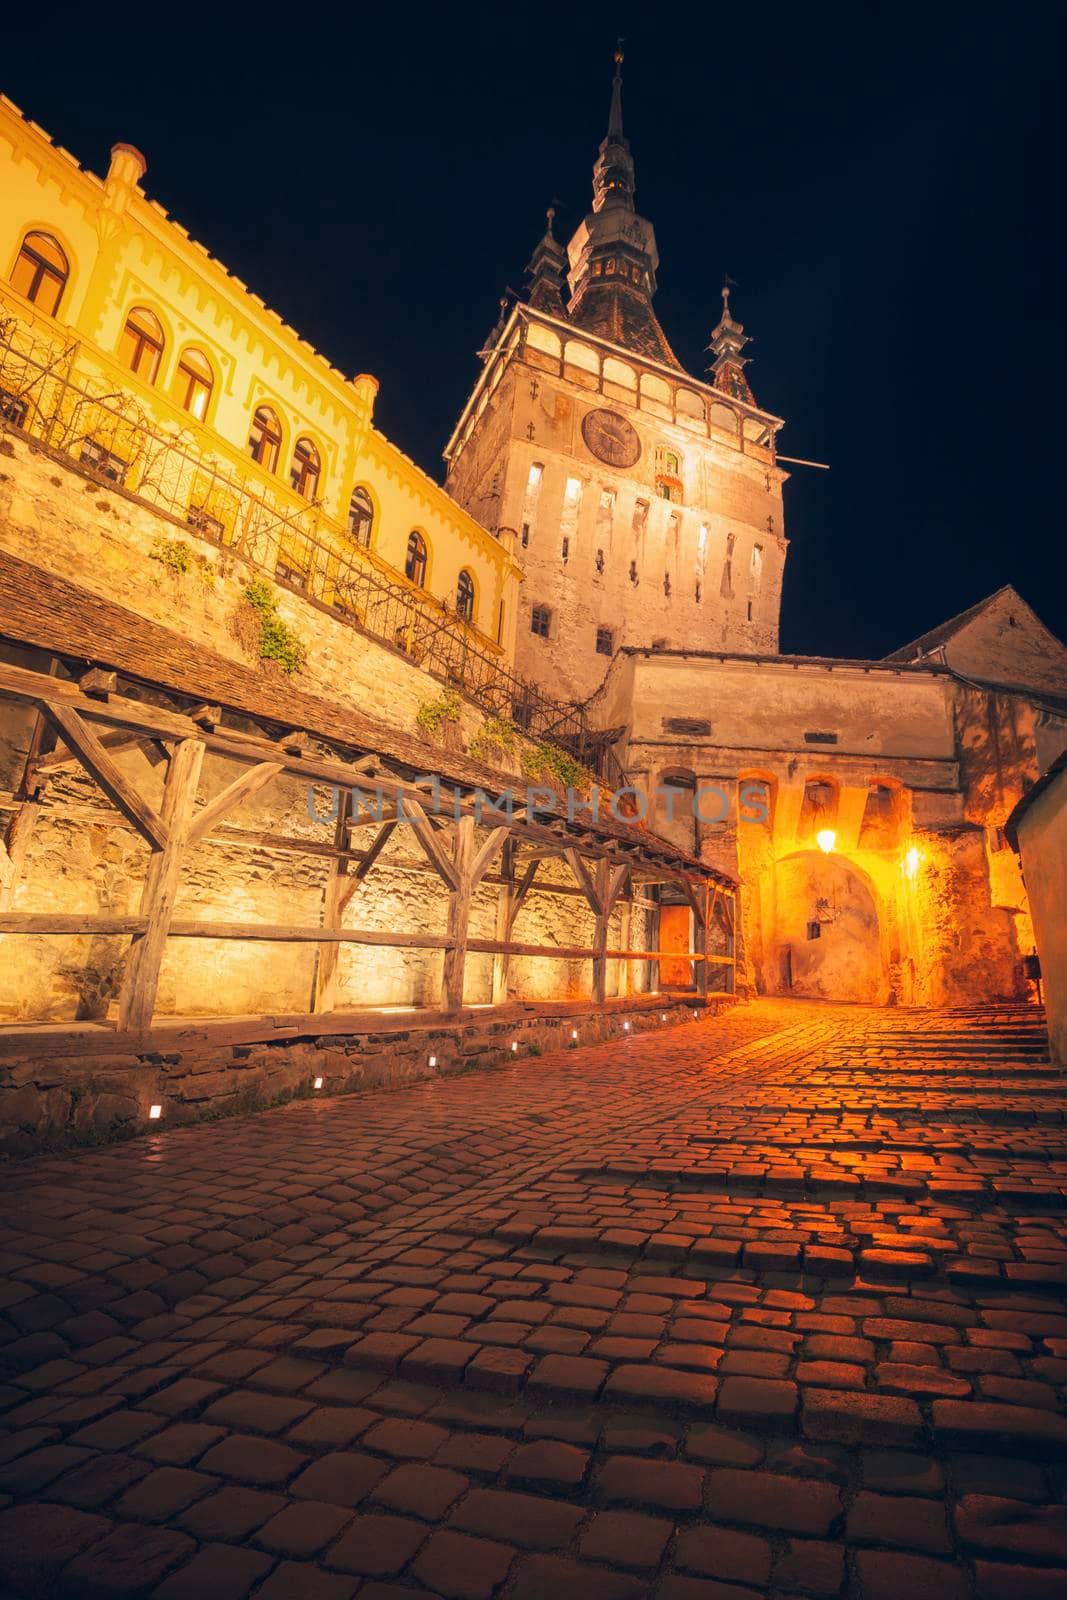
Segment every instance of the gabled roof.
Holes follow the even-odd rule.
[[[1012,585],[1006,585],[984,599],[944,622],[928,632],[884,657],[887,662],[907,662],[932,654],[988,609],[995,601],[1004,596],[1009,596],[1027,610],[1031,610]]]

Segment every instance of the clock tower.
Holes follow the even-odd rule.
[[[616,51],[608,129],[593,168],[593,203],[565,250],[553,234],[553,211],[529,265],[527,298],[503,309],[483,352],[483,369],[445,451],[448,492],[492,532],[511,530],[523,574],[518,617],[506,620],[504,637],[516,637],[516,671],[558,699],[587,700],[594,696],[616,651],[625,646],[713,652],[776,653],[784,555],[782,472],[774,451],[781,420],[757,406],[745,375],[747,335],[730,313],[728,290],[709,348],[715,358],[705,379],[693,379],[681,368],[652,307],[659,261],[653,225],[634,211],[635,170],[622,119],[621,53]]]

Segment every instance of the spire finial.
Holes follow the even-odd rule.
[[[546,237],[554,239],[553,224],[556,213],[556,209],[554,205],[549,205],[546,210]]]
[[[752,340],[744,332],[744,326],[733,319],[730,312],[729,300],[731,287],[736,287],[736,281],[725,274],[721,291],[722,311],[720,321],[712,333],[709,348],[715,358],[711,368],[713,386],[750,405],[755,404],[744,370],[750,359],[741,353]]]
[[[621,70],[624,59],[623,39],[620,35],[617,40],[613,58],[615,65],[612,87],[612,94],[609,118],[608,138],[623,138],[621,94],[622,88],[622,74]]]

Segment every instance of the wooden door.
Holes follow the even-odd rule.
[[[690,988],[693,984],[692,962],[681,957],[690,951],[690,925],[691,913],[688,905],[661,905],[659,913],[659,948],[663,954],[660,961],[659,978],[661,988],[679,987]]]

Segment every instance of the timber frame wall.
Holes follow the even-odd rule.
[[[383,724],[376,739],[372,723],[280,685],[275,695],[262,677],[228,666],[228,677],[256,683],[255,704],[198,702],[195,691],[144,674],[145,638],[138,669],[115,670],[122,650],[104,626],[116,608],[92,596],[95,637],[108,640],[109,662],[73,656],[63,646],[61,617],[47,642],[32,626],[0,634],[0,698],[33,709],[33,728],[20,784],[6,804],[9,880],[0,890],[0,935],[123,934],[131,939],[119,998],[118,1033],[142,1033],[152,1025],[167,939],[199,938],[311,943],[318,947],[311,1015],[336,1011],[339,943],[444,951],[440,1008],[453,1014],[462,1008],[467,952],[493,954],[493,1003],[507,1002],[510,956],[591,960],[593,1001],[605,1000],[607,961],[689,960],[698,992],[707,993],[709,966],[722,967],[722,989],[733,991],[737,893],[733,879],[636,827],[539,804],[529,813],[517,804],[511,817],[489,807],[506,792],[500,776],[440,750],[441,772],[427,772],[427,751]],[[277,849],[326,858],[321,923],[313,926],[175,920],[174,903],[187,851],[210,838],[233,842],[232,820],[252,797],[282,777],[335,788],[337,800],[333,842],[241,830],[240,837]],[[81,767],[151,850],[136,915],[37,914],[10,910],[51,778]],[[344,917],[399,823],[404,822],[447,891],[446,925],[438,932],[390,932],[345,926]],[[590,947],[537,946],[514,940],[516,922],[543,862],[563,860],[575,885],[537,883],[538,890],[584,898],[596,919]],[[685,952],[630,949],[630,908],[649,885],[668,885],[692,907],[696,949]],[[167,758],[160,804],[150,804],[113,758],[118,749],[151,744]],[[489,941],[468,936],[471,898],[482,881],[498,885],[496,936]],[[201,767],[208,752],[242,763],[243,769],[221,793],[198,807]],[[51,671],[34,671],[2,661],[3,646],[51,651]],[[353,814],[352,789],[371,784],[384,803],[379,815]],[[294,726],[276,714],[288,701],[319,712]],[[622,948],[608,948],[609,922],[616,905],[622,906]],[[169,631],[122,613],[143,634],[174,640]],[[429,809],[434,791],[448,800],[445,817]],[[727,948],[724,955],[711,950],[713,928]],[[53,578],[51,588],[85,594]]]

